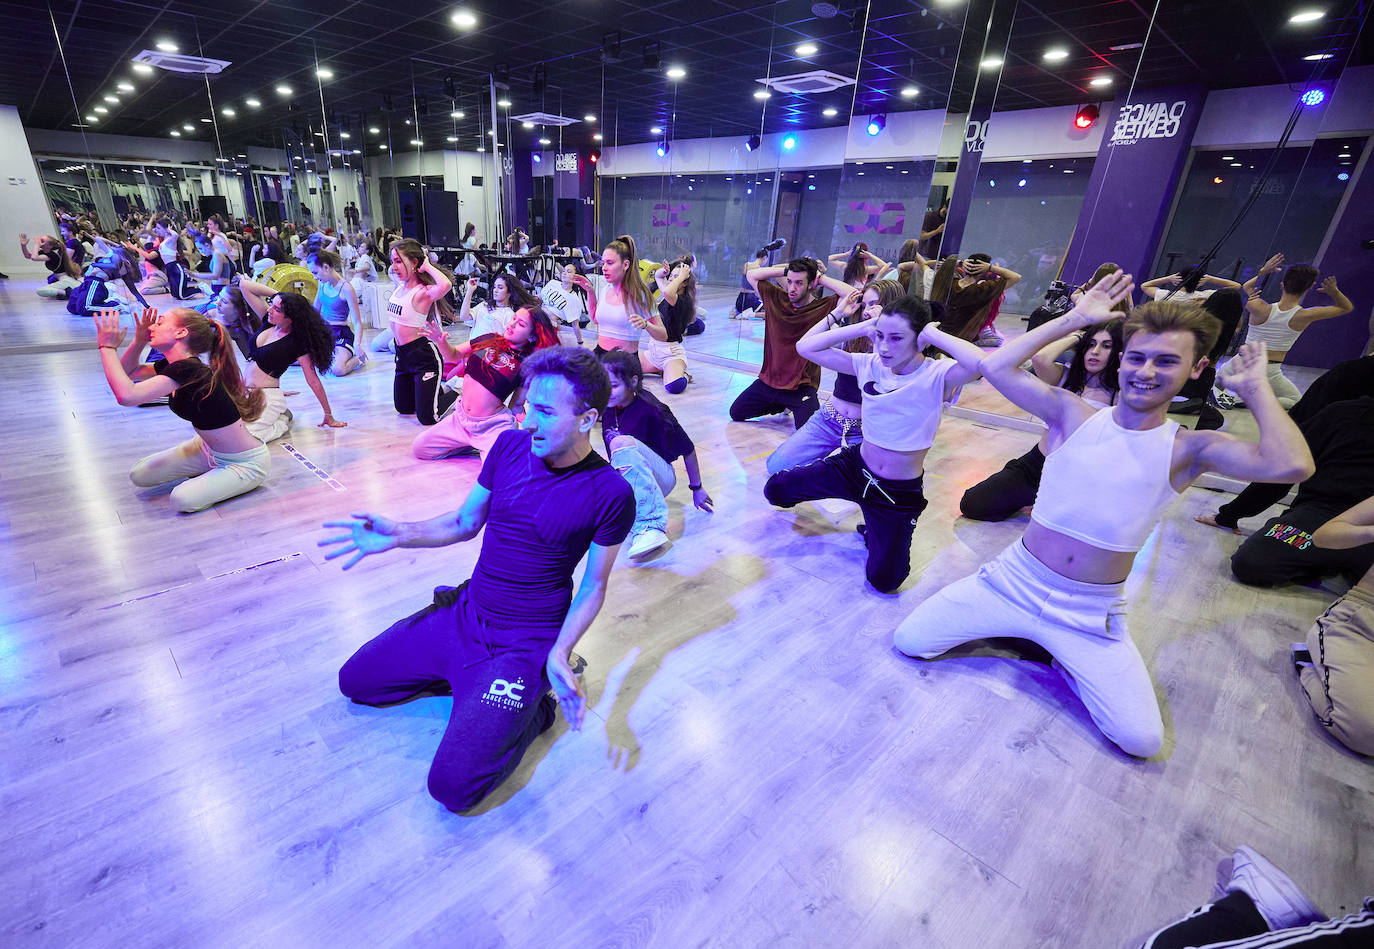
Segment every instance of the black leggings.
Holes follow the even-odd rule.
[[[409,343],[397,346],[393,390],[393,401],[396,411],[404,415],[415,415],[423,425],[434,425],[458,396],[441,386],[443,365],[442,358],[436,344],[427,338],[421,337]]]
[[[731,404],[729,411],[732,421],[744,421],[766,415],[779,414],[789,409],[793,412],[794,429],[800,429],[818,408],[816,387],[804,383],[793,389],[787,390],[777,389],[756,378]]]
[[[184,266],[177,261],[165,263],[165,272],[167,279],[169,291],[175,299],[187,299],[200,293],[198,285],[188,274]]]
[[[1000,521],[1013,517],[1023,508],[1034,503],[1040,483],[1045,457],[1037,445],[1024,455],[1011,460],[999,471],[966,491],[960,501],[961,514],[971,519],[986,521]]]
[[[864,533],[868,551],[866,566],[867,579],[878,592],[891,593],[898,589],[910,573],[910,549],[916,521],[927,505],[922,490],[922,479],[894,480],[879,478],[870,471],[862,460],[860,445],[850,444],[834,454],[820,460],[778,472],[767,480],[764,491],[767,500],[778,507],[790,507],[802,501],[832,498],[854,501],[860,505],[864,516]]]

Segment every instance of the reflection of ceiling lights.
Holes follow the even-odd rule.
[[[1291,24],[1304,24],[1314,22],[1324,17],[1324,11],[1312,10],[1298,12],[1291,16],[1288,22]]]
[[[818,53],[818,48],[815,43],[807,42],[799,45],[795,48],[795,55],[802,57],[808,57]]]
[[[522,122],[522,127],[527,130],[532,130],[535,126],[534,122],[528,121]]]
[[[1069,53],[1066,49],[1060,48],[1053,48],[1046,51],[1042,56],[1043,60],[1049,62],[1057,62],[1069,58]]]
[[[232,118],[236,116],[236,112],[233,108],[225,107],[221,109],[221,114],[227,117]]]
[[[466,10],[459,9],[452,13],[450,18],[452,23],[456,26],[463,29],[470,29],[476,26],[477,20],[474,14]]]
[[[596,115],[591,114],[587,114],[583,116],[583,121],[589,123],[593,123],[597,121]]]
[[[913,98],[918,95],[919,90],[914,86],[907,86],[901,90],[900,95],[904,98]]]
[[[178,130],[173,129],[175,130],[171,130],[170,135],[174,137],[180,137],[182,133]]]
[[[108,109],[104,106],[95,106],[93,109],[94,112],[101,114],[108,114]]]
[[[650,135],[660,135],[663,131],[661,127],[655,126],[650,129]]]
[[[980,64],[980,67],[984,69],[991,69],[999,67],[1003,65],[1003,59],[995,56],[985,58]]]
[[[131,93],[135,91],[135,87],[131,83],[125,82],[121,82],[117,84],[117,89],[127,93]]]
[[[677,80],[684,78],[687,72],[681,67],[675,66],[673,67],[669,67],[665,72],[666,77],[670,79]]]
[[[546,146],[551,144],[551,140],[546,137],[542,137],[538,140],[540,145]]]
[[[280,84],[275,87],[275,91],[282,96],[290,96],[294,90],[289,86],[284,84]]]
[[[447,141],[451,143],[455,143],[459,140],[457,136],[447,136]]]
[[[203,117],[200,120],[200,122],[209,124],[213,121],[211,118]]]
[[[261,107],[261,103],[258,99],[254,98],[249,98],[244,101],[246,105],[252,108],[257,108]]]
[[[173,72],[202,75],[218,74],[232,64],[228,61],[175,53],[175,45],[169,50],[164,50],[159,43],[159,50],[142,50],[132,58],[134,63],[139,63]]]
[[[188,123],[183,125],[183,129],[188,132],[192,132],[195,131],[195,126]]]
[[[578,120],[566,116],[550,114],[542,111],[538,111],[520,115],[514,115],[509,118],[541,126],[565,127],[576,124]]]
[[[596,141],[602,141],[602,133],[595,133],[592,138]]]
[[[757,100],[766,100],[772,97],[766,90],[757,90],[753,93],[753,97]]]
[[[111,95],[104,95],[103,98],[104,101],[113,104],[118,104],[120,101],[118,97]]]
[[[419,139],[411,139],[409,144],[416,146],[423,146],[423,140]]]
[[[379,128],[374,126],[375,127],[369,127],[368,132],[371,134],[379,134],[380,130]]]
[[[388,146],[385,144],[380,144],[379,147],[380,150],[387,150]]]
[[[323,67],[316,69],[316,74],[318,78],[327,80],[334,78],[334,73],[330,69]]]
[[[456,120],[465,118],[465,113],[460,110],[455,110],[450,113],[451,118]]]
[[[502,108],[510,108],[512,103],[509,99],[504,98],[497,100],[497,105]]]
[[[833,107],[827,107],[822,112],[823,116],[828,117],[834,117],[839,114],[837,109]]]
[[[98,123],[98,118],[94,115],[86,115],[86,120],[93,123]]]

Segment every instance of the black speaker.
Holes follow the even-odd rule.
[[[401,220],[400,222],[402,237],[417,239],[422,243],[428,242],[424,230],[423,210],[421,204],[418,190],[412,189],[399,189],[398,194],[398,200]]]
[[[581,200],[577,198],[558,198],[557,203],[557,243],[563,246],[579,246],[587,241],[582,239],[582,216],[583,205]]]
[[[281,224],[283,219],[283,207],[280,201],[262,199],[260,203],[261,209],[261,226],[277,226]]]
[[[226,197],[218,195],[205,195],[198,198],[198,209],[202,219],[206,219],[215,214],[219,214],[227,221],[229,217],[229,211]]]
[[[445,246],[456,246],[461,243],[460,225],[458,221],[458,198],[457,193],[428,188],[424,192],[424,219],[427,244]]]

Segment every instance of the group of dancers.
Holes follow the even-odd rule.
[[[1082,287],[1069,311],[991,349],[945,331],[943,301],[923,299],[921,282],[880,279],[877,267],[849,283],[828,276],[823,262],[802,258],[748,271],[765,318],[765,352],[759,376],[728,408],[736,422],[791,411],[795,429],[768,458],[762,496],[780,509],[826,497],[858,504],[867,580],[878,592],[893,593],[909,578],[912,538],[925,507],[925,459],[938,436],[943,409],[980,377],[1047,426],[1037,446],[962,495],[960,510],[972,519],[1001,520],[1031,508],[1024,535],[975,573],[929,596],[894,630],[894,643],[905,655],[930,660],[969,640],[1012,636],[1043,647],[1102,735],[1130,756],[1159,754],[1165,734],[1153,683],[1127,628],[1124,586],[1139,552],[1173,500],[1207,472],[1272,486],[1302,482],[1319,469],[1306,435],[1276,395],[1269,339],[1246,341],[1214,378],[1250,408],[1259,434],[1252,443],[1215,429],[1184,427],[1168,416],[1185,387],[1212,376],[1224,325],[1207,301],[1162,299],[1132,307],[1133,278],[1109,264]],[[339,671],[340,689],[356,702],[383,706],[422,695],[453,694],[453,712],[428,776],[431,794],[455,812],[470,809],[502,782],[560,706],[571,727],[580,727],[586,707],[574,648],[601,608],[620,546],[637,562],[668,544],[668,503],[681,461],[695,507],[713,510],[695,445],[666,403],[643,387],[645,373],[662,372],[666,394],[680,393],[688,379],[679,329],[691,318],[691,260],[645,265],[628,235],[606,245],[597,275],[563,274],[555,291],[584,294],[596,348],[560,345],[558,324],[577,326],[508,274],[496,279],[487,302],[473,306],[469,287],[456,314],[450,300],[457,279],[415,240],[391,246],[388,312],[395,349],[393,407],[421,424],[411,449],[420,460],[470,453],[481,457],[476,484],[457,510],[412,524],[365,512],[326,525],[340,532],[320,543],[349,566],[394,547],[440,547],[485,534],[473,576],[361,647]],[[228,327],[188,307],[141,313],[128,348],[117,315],[102,312],[96,321],[102,368],[121,405],[166,398],[195,431],[190,441],[138,461],[130,475],[140,487],[179,481],[171,500],[177,510],[196,511],[264,484],[271,466],[267,443],[290,428],[279,380],[290,365],[300,366],[330,425],[337,426],[318,374],[361,343],[356,308],[329,250],[309,255],[322,292],[314,300],[240,278],[228,305],[262,317],[245,378]],[[1368,648],[1345,650],[1374,624],[1374,581],[1368,573],[1320,632],[1303,681],[1316,710],[1353,749],[1374,753],[1374,702],[1353,700],[1349,674],[1374,668]],[[1374,555],[1374,512],[1367,503],[1334,513],[1327,502],[1324,523],[1303,520],[1305,543]],[[1268,319],[1295,321],[1316,275],[1299,267]],[[466,341],[450,341],[444,320],[473,323]],[[821,368],[837,373],[829,396],[817,392]],[[588,566],[575,592],[572,573],[585,556]],[[599,426],[606,459],[591,447]]]

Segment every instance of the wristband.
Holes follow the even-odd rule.
[[[694,485],[689,483],[689,490],[693,491],[697,491],[702,490],[703,485],[699,484]]]

